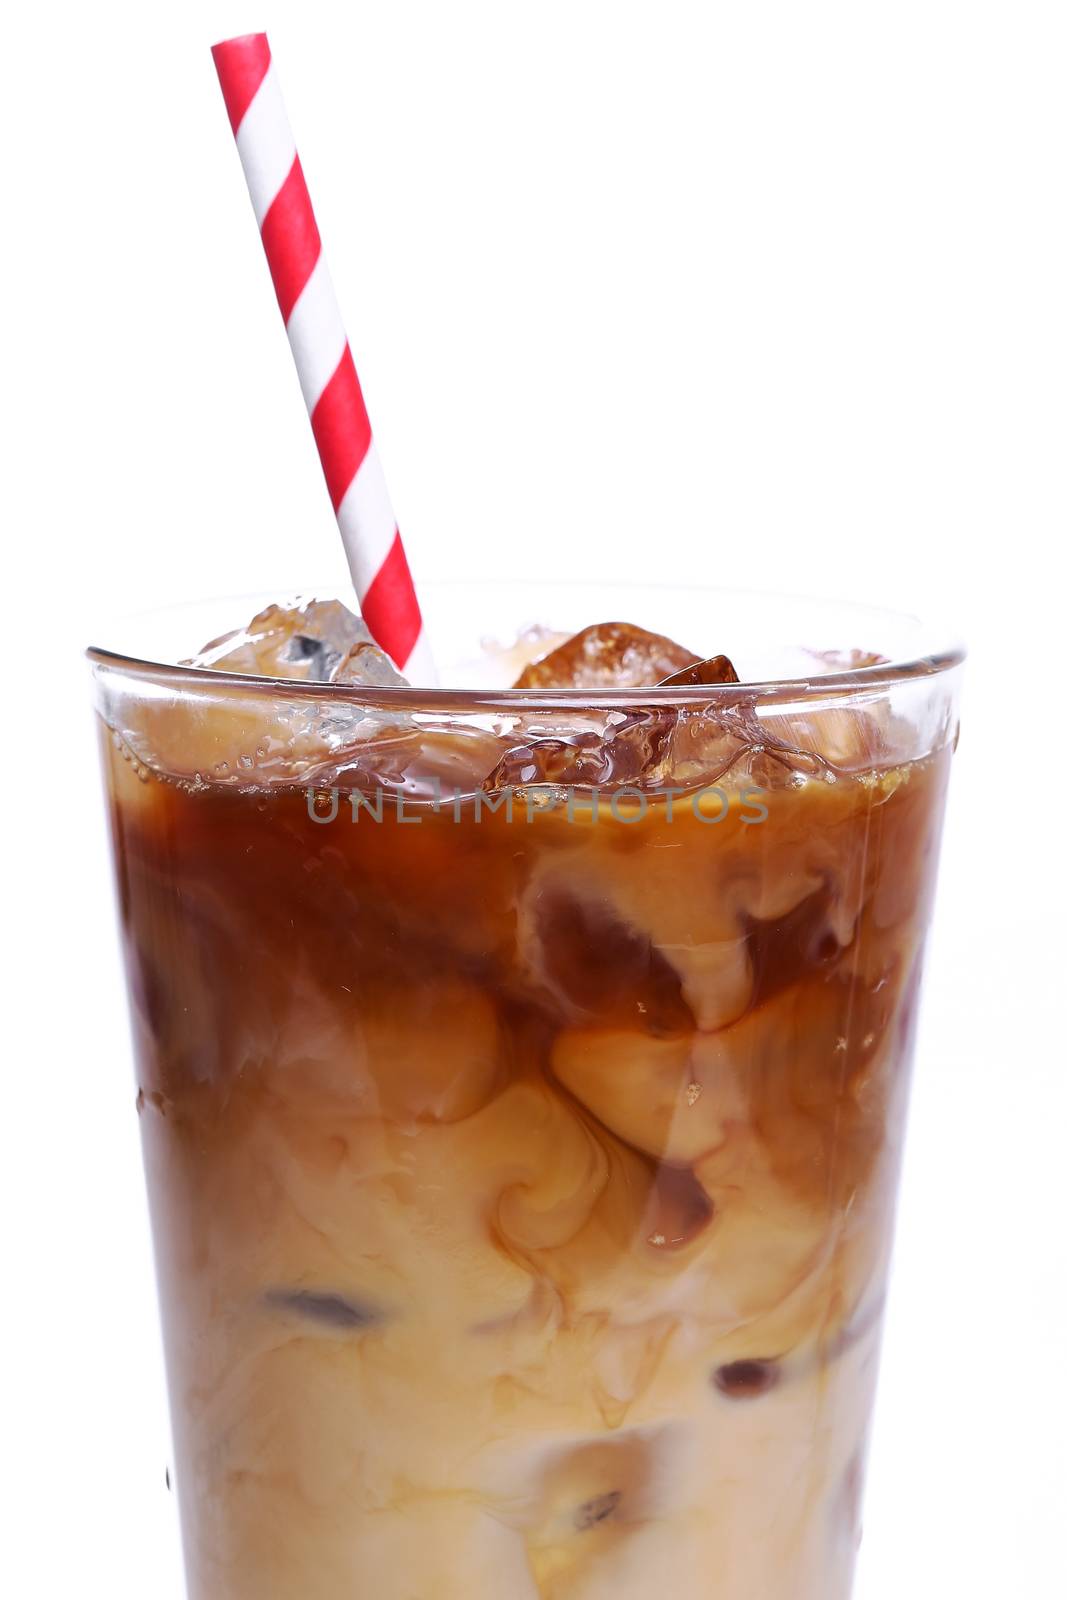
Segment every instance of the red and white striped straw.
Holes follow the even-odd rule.
[[[417,599],[372,433],[355,366],[322,250],[321,241],[265,33],[245,35],[214,45],[212,52],[327,483],[364,619],[379,644],[415,685],[433,684],[435,677]]]

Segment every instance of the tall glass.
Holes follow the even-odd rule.
[[[956,715],[960,652],[934,648],[908,619],[740,595],[484,589],[431,595],[431,633],[459,690],[378,689],[273,681],[166,665],[168,629],[187,652],[218,631],[217,618],[173,617],[125,652],[90,651],[104,749],[136,1058],[139,1112],[157,1259],[189,1594],[193,1600],[650,1600],[845,1600],[851,1585],[921,968]],[[617,613],[734,656],[744,684],[616,691],[500,691],[459,642],[535,620],[566,630]]]

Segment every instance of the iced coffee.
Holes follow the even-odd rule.
[[[955,716],[926,714],[937,673],[857,655],[821,664],[810,693],[742,683],[710,638],[681,645],[631,625],[602,624],[550,644],[506,693],[436,696],[406,689],[353,620],[327,605],[269,612],[176,670],[96,661],[136,1054],[137,1096],[158,1264],[189,1595],[209,1600],[847,1600],[853,1570],[919,983]]]

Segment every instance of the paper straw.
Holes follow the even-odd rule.
[[[373,437],[356,370],[322,249],[320,237],[265,33],[244,35],[215,45],[212,52],[328,487],[363,617],[376,640],[415,685],[430,685],[436,680],[415,592]]]

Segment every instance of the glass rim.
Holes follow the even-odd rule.
[[[339,703],[408,710],[518,713],[535,710],[620,710],[640,706],[728,706],[756,700],[766,703],[832,699],[887,690],[902,683],[945,675],[962,664],[967,653],[964,643],[944,629],[949,642],[936,650],[895,658],[872,665],[844,667],[810,674],[749,680],[735,684],[657,685],[623,688],[555,688],[384,686],[272,677],[171,662],[92,644],[83,652],[91,666],[175,690],[197,693],[236,691],[255,698],[276,697],[321,701],[324,695]],[[804,605],[833,605],[923,627],[918,615],[870,604],[773,591],[697,585],[702,593],[722,597],[769,598]],[[426,590],[468,591],[480,587],[523,587],[523,580],[453,578],[425,584]],[[194,599],[128,614],[115,623],[116,627],[197,607]],[[201,604],[265,600],[262,594],[206,597]],[[624,587],[661,593],[680,588],[678,584],[634,583]],[[560,580],[559,588],[596,591],[601,586],[594,581]],[[295,591],[301,598],[316,595],[316,586]],[[339,587],[335,584],[318,586],[326,594]]]

